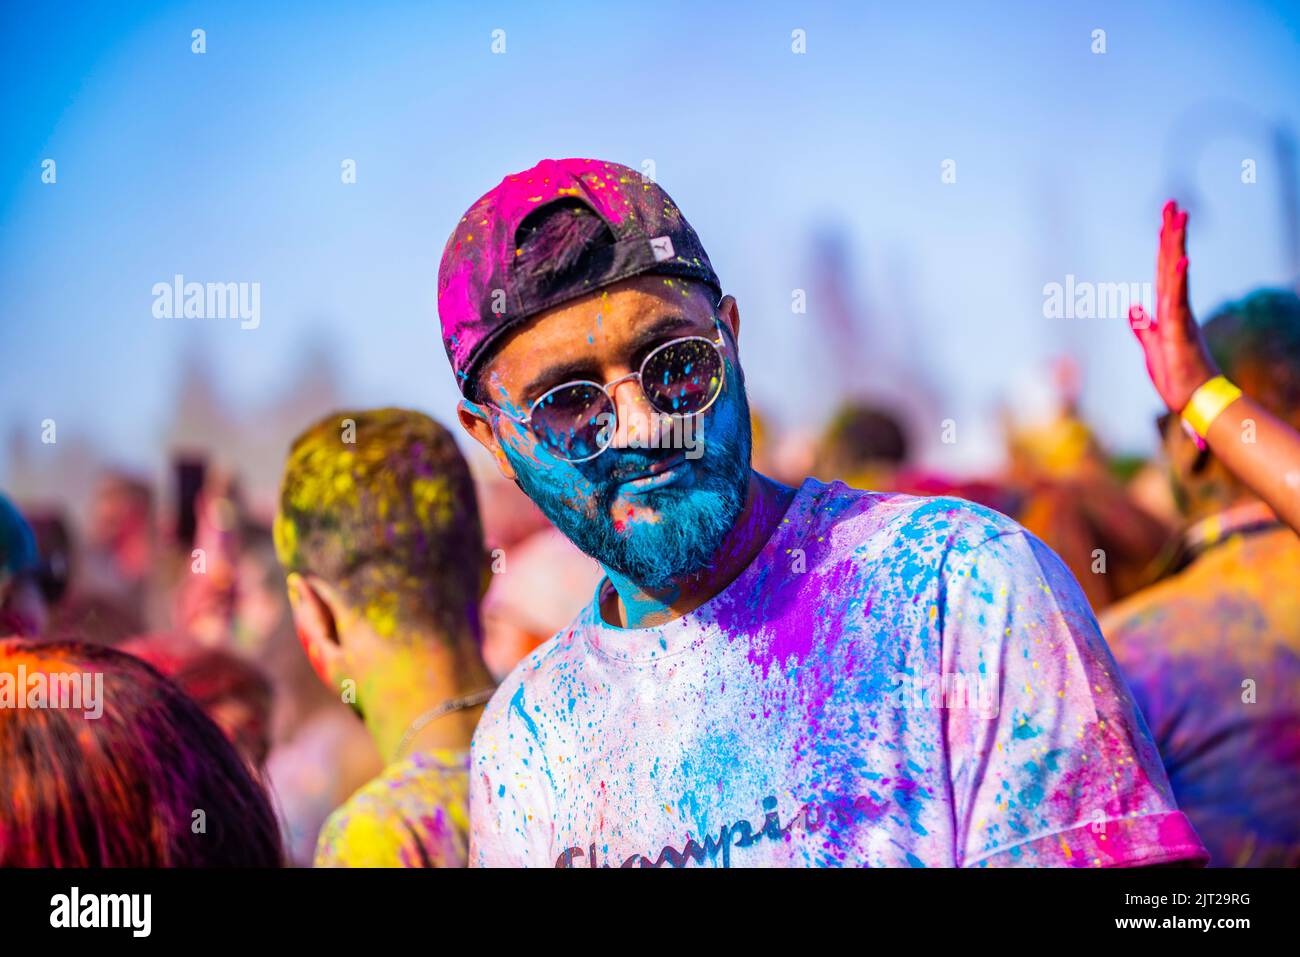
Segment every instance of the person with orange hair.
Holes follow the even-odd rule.
[[[217,725],[187,696],[146,663],[114,649],[77,642],[0,641],[0,780],[4,781],[5,800],[0,801],[0,867],[278,867],[283,859],[279,831],[268,797]]]

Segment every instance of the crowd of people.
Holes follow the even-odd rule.
[[[847,400],[803,454],[790,455],[746,401],[738,302],[724,293],[699,239],[663,189],[614,163],[549,160],[507,179],[471,207],[448,240],[438,283],[444,342],[463,397],[455,416],[500,472],[475,479],[449,430],[422,413],[398,409],[335,410],[306,426],[287,453],[275,515],[254,515],[234,475],[214,467],[178,469],[179,521],[160,523],[157,490],[126,474],[105,475],[82,534],[61,515],[0,500],[0,861],[2,866],[828,866],[1128,866],[1147,865],[1296,866],[1300,859],[1300,298],[1263,289],[1197,323],[1187,302],[1186,214],[1170,203],[1162,213],[1155,316],[1135,307],[1129,320],[1162,402],[1160,458],[1144,463],[1110,456],[1080,416],[1068,364],[1058,368],[1063,400],[1050,424],[1008,431],[1005,470],[962,482],[917,467],[905,424],[891,409]],[[703,428],[702,455],[667,440],[687,419]]]

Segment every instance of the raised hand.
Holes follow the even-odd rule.
[[[1176,201],[1170,199],[1163,208],[1156,276],[1156,316],[1150,316],[1139,303],[1132,306],[1129,315],[1130,325],[1143,349],[1148,373],[1158,393],[1172,412],[1181,412],[1196,389],[1218,373],[1191,310],[1188,298],[1188,259],[1186,253],[1186,234],[1187,212],[1179,210]]]

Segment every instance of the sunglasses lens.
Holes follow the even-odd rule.
[[[656,409],[665,414],[686,415],[697,413],[709,405],[716,397],[721,387],[723,371],[722,358],[716,347],[706,339],[688,339],[665,345],[647,359],[642,371],[642,384],[647,396]]]
[[[609,398],[603,390],[591,383],[575,383],[562,386],[542,397],[532,411],[531,423],[532,429],[539,442],[555,455],[570,462],[593,457],[608,445],[613,427],[613,408]]]

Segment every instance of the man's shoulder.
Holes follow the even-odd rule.
[[[341,824],[360,816],[375,819],[396,819],[411,813],[421,813],[428,807],[455,800],[455,793],[461,784],[455,779],[468,774],[467,760],[462,750],[457,761],[442,757],[435,761],[421,752],[389,765],[378,775],[360,787],[330,816]]]
[[[402,852],[416,831],[410,826],[411,822],[430,817],[439,811],[449,813],[452,818],[462,817],[467,785],[465,781],[453,782],[450,778],[455,775],[467,778],[467,768],[428,767],[413,758],[390,766],[355,792],[329,815],[319,834],[316,853],[316,866],[401,866]]]
[[[836,540],[845,548],[865,547],[915,550],[940,559],[950,552],[965,553],[1002,536],[1028,534],[1015,520],[988,507],[953,496],[920,496],[903,493],[877,492],[853,488],[839,481],[824,483],[809,478],[801,490],[805,495],[805,511],[811,517],[820,517]]]

